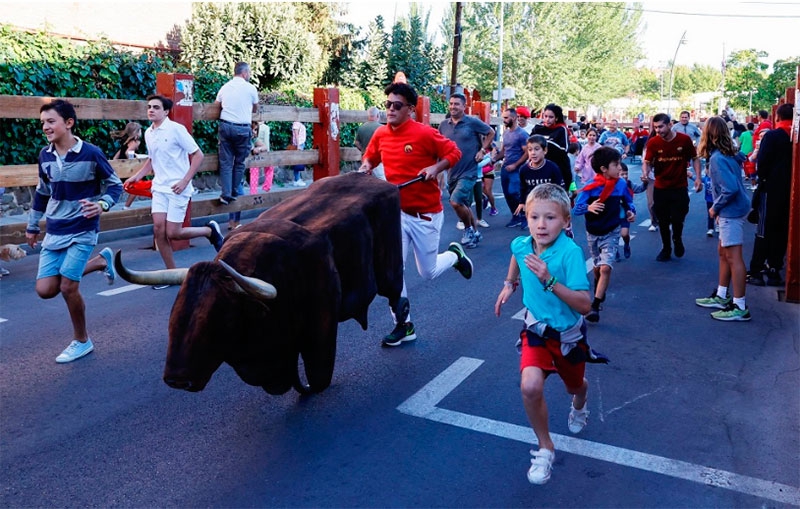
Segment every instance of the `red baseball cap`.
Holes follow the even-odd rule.
[[[526,118],[530,118],[531,116],[530,110],[527,107],[523,106],[517,106],[515,109],[518,115]]]

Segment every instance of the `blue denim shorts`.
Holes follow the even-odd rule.
[[[41,279],[49,277],[61,276],[73,281],[80,282],[86,266],[91,256],[94,246],[92,245],[74,243],[66,248],[58,250],[51,250],[42,248],[39,258],[39,265],[37,279]]]

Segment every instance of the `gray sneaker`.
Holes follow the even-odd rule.
[[[103,272],[108,284],[112,286],[115,281],[116,277],[116,272],[114,268],[113,261],[113,252],[108,246],[100,251],[99,255],[103,257],[106,261],[107,265]]]
[[[473,272],[473,266],[472,262],[465,252],[462,246],[459,243],[453,242],[449,244],[448,250],[456,254],[458,258],[456,262],[453,266],[465,279],[471,279]]]

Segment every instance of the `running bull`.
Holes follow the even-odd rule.
[[[322,391],[330,385],[334,366],[338,323],[354,317],[366,331],[368,307],[376,295],[384,296],[401,321],[408,312],[408,300],[401,297],[403,268],[400,223],[399,193],[397,187],[365,174],[353,173],[319,180],[304,191],[261,214],[255,221],[230,233],[215,260],[195,263],[191,268],[142,272],[125,269],[118,251],[114,265],[123,279],[137,284],[181,284],[169,321],[169,343],[163,380],[171,387],[200,392],[223,361],[229,363],[244,382],[261,387],[270,394],[283,394],[293,387],[302,393]],[[297,364],[302,355],[307,385],[302,383]]]

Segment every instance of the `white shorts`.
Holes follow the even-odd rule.
[[[174,193],[165,193],[153,190],[152,192],[151,213],[166,213],[168,222],[183,224],[190,198],[190,196],[178,195]]]

